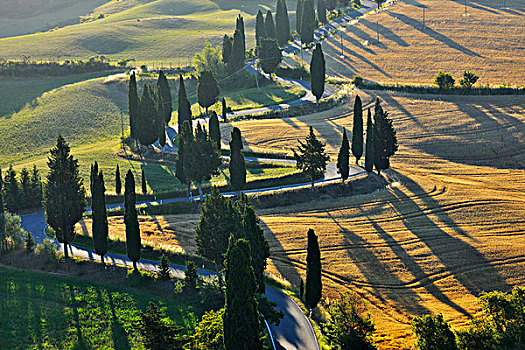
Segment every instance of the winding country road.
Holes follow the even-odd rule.
[[[268,299],[277,303],[279,309],[283,311],[285,315],[279,326],[270,325],[270,329],[276,349],[297,350],[316,350],[320,348],[311,324],[297,304],[285,294],[275,289],[267,287],[266,292]],[[230,113],[228,117],[258,113],[274,110],[285,109],[291,106],[314,102],[315,98],[311,92],[309,82],[299,81],[286,78],[276,77],[280,81],[298,86],[305,90],[306,94],[300,99],[291,102],[278,105]],[[375,2],[367,0],[361,0],[364,6],[360,9],[352,12],[325,26],[316,30],[314,37],[316,41],[325,36],[331,31],[341,29],[352,20],[361,15],[372,10],[377,7]],[[36,244],[41,243],[46,239],[45,230],[47,226],[43,211],[22,215],[22,227],[27,231],[32,232]],[[69,250],[70,255],[93,260],[100,260],[99,256],[93,251],[89,249],[70,245]],[[315,183],[324,183],[340,181],[335,164],[328,162],[325,177]],[[309,183],[250,190],[245,191],[245,193],[262,193],[271,191],[310,187]],[[127,257],[110,253],[106,255],[106,262],[131,267],[132,263]],[[143,259],[138,264],[139,268],[156,272],[159,262]],[[176,130],[173,126],[167,129],[168,139],[165,150],[169,152],[176,152],[176,147],[170,142],[176,134]],[[296,41],[287,46],[284,50],[285,55],[296,53],[300,48],[300,43]],[[258,158],[252,158],[246,157],[246,161],[263,161],[282,162],[293,164],[294,160]],[[185,266],[170,264],[173,276],[183,277]],[[360,167],[350,166],[350,178],[358,176],[364,172]],[[190,200],[187,198],[174,198],[160,201],[164,203]],[[161,204],[156,201],[137,202],[137,205],[154,205]],[[200,269],[199,274],[203,276],[211,276],[214,272]],[[122,207],[121,203],[113,205],[108,205],[108,209]],[[324,96],[329,96],[334,92],[329,87]],[[246,68],[253,73],[254,68],[250,63]],[[55,241],[59,249],[63,249],[61,245]],[[222,193],[226,195],[234,195],[234,193]]]

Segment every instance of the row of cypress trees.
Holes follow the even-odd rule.
[[[239,14],[236,20],[236,28],[232,37],[224,35],[223,39],[222,54],[222,58],[228,72],[231,74],[243,68],[244,68],[246,51],[244,21],[243,17]]]
[[[17,179],[17,174],[11,164],[3,178],[1,168],[0,170],[0,186],[5,189],[5,206],[12,212],[19,210],[30,208],[39,208],[42,204],[42,185],[40,175],[36,165],[34,165],[32,171],[30,173],[27,168],[23,168],[20,173],[20,180]]]
[[[277,0],[275,19],[275,23],[274,21],[271,10],[268,10],[265,17],[260,8],[256,16],[256,25],[255,29],[256,45],[259,46],[262,38],[274,38],[282,48],[283,48],[290,39],[290,26],[287,6],[285,0]]]

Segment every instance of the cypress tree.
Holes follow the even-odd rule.
[[[259,46],[260,42],[260,39],[266,37],[265,21],[264,16],[261,10],[259,9],[257,14],[256,17],[255,34],[256,40],[256,46]]]
[[[222,117],[224,122],[226,122],[228,121],[227,116],[227,106],[225,98],[223,96],[222,101]]]
[[[233,36],[232,53],[229,65],[227,66],[230,74],[232,74],[237,71],[244,68],[245,60],[245,53],[243,43],[243,37],[240,31],[236,30]]]
[[[367,173],[371,173],[373,171],[374,161],[374,126],[372,122],[370,108],[368,109],[367,126],[366,134],[365,165],[365,169]]]
[[[156,122],[157,118],[157,112],[155,102],[155,93],[152,86],[149,84],[145,84],[140,101],[138,111],[139,109],[137,124],[136,122],[137,128],[136,133],[139,141],[143,146],[148,146],[154,143],[158,138],[158,134]]]
[[[212,175],[218,175],[218,167],[221,165],[222,161],[215,145],[210,139],[205,128],[201,127],[200,122],[197,126],[195,134],[195,142],[192,143],[192,147],[188,154],[192,155],[192,158],[186,156],[186,159],[191,159],[192,163],[193,175],[194,180],[197,182],[201,198],[203,197],[202,188],[202,182],[210,180]]]
[[[317,43],[313,52],[310,67],[310,79],[312,92],[316,98],[316,103],[318,103],[324,92],[325,86],[325,74],[326,72],[324,55],[320,43]]]
[[[241,191],[244,187],[246,183],[246,170],[244,156],[242,153],[243,146],[242,142],[241,131],[236,127],[234,127],[231,133],[230,150],[230,162],[229,166],[230,178],[230,183],[232,187],[235,191]]]
[[[302,23],[301,24],[302,18],[302,13],[304,5],[304,1],[302,0],[298,0],[296,10],[296,30],[299,35],[301,33]]]
[[[157,137],[162,150],[162,156],[164,152],[164,147],[166,143],[166,127],[167,123],[165,123],[165,108],[168,108],[168,106],[165,102],[161,89],[157,89],[156,100],[155,98],[156,104],[156,115],[157,115],[156,119]],[[171,117],[171,111],[170,114]],[[170,103],[171,105],[171,100]]]
[[[187,196],[190,197],[190,191],[191,179],[187,173],[186,169],[188,162],[191,164],[191,158],[187,160],[185,156],[188,149],[191,149],[191,145],[194,141],[193,131],[190,125],[190,121],[185,120],[182,125],[183,126],[179,125],[179,131],[178,146],[176,164],[176,176],[180,182],[187,185]]]
[[[145,174],[144,167],[141,171],[141,186],[142,192],[145,196],[147,193],[147,182]]]
[[[136,131],[137,127],[138,111],[139,99],[138,94],[137,83],[136,78],[134,70],[131,74],[129,82],[128,99],[128,108],[130,120],[130,133],[132,138],[137,139]]]
[[[271,74],[275,72],[282,59],[282,53],[280,48],[276,39],[272,38],[263,38],[260,40],[260,44],[257,51],[260,60],[261,66],[264,72],[270,75],[270,79],[273,79]]]
[[[73,241],[75,237],[74,225],[81,220],[86,207],[85,195],[85,191],[82,180],[79,174],[78,163],[70,153],[70,147],[60,134],[57,139],[56,147],[51,149],[48,161],[49,172],[47,176],[47,182],[44,193],[44,206],[47,222],[52,229],[56,232],[56,237],[59,242],[64,244],[64,252],[66,259],[68,256],[67,245]]]
[[[276,30],[272,14],[270,10],[268,10],[266,14],[265,23],[265,33],[267,38],[271,38],[276,39]]]
[[[313,42],[314,38],[314,33],[316,25],[316,19],[314,7],[313,0],[303,0],[303,6],[301,24],[301,30],[300,34],[301,38],[301,42],[305,45],[308,45]]]
[[[241,14],[239,14],[236,20],[236,31],[237,29],[240,33],[242,38],[242,50],[243,54],[244,54],[246,50],[245,37],[245,31],[244,22],[243,18]],[[244,60],[244,55],[243,57],[243,62]]]
[[[159,100],[162,101],[162,112],[161,117],[164,121],[167,126],[171,119],[172,109],[173,111],[172,101],[171,90],[167,79],[165,75],[162,70],[160,70],[158,79],[157,84],[157,89],[159,90],[158,94],[160,98]]]
[[[220,151],[221,147],[221,135],[219,121],[217,115],[217,113],[213,111],[209,120],[209,135],[210,139],[214,142],[218,151]]]
[[[323,23],[324,24],[328,23],[326,10],[327,12],[325,0],[318,0],[317,14],[319,22]]]
[[[228,64],[230,61],[232,53],[232,38],[225,34],[223,38],[222,53],[222,59],[225,64]]]
[[[27,168],[23,168],[20,174],[21,196],[21,207],[27,208],[32,206],[31,199],[31,193],[30,176],[28,171]]]
[[[384,111],[381,106],[378,97],[375,104],[374,119],[374,165],[378,173],[382,170],[388,169],[390,166],[389,158],[397,152],[398,148],[396,133],[392,123],[392,120],[388,118],[388,112]]]
[[[352,152],[356,160],[356,165],[363,154],[363,128],[362,107],[362,103],[360,97],[356,95],[354,106],[353,123],[352,146]]]
[[[304,282],[302,278],[300,280],[300,300],[303,301],[304,299]]]
[[[227,350],[242,350],[247,349],[254,350],[258,350],[263,348],[260,332],[261,332],[261,326],[259,317],[258,306],[256,299],[256,284],[253,271],[250,261],[250,247],[248,242],[242,239],[236,241],[229,247],[227,255],[226,273],[225,310],[223,317],[224,339],[224,345]]]
[[[278,0],[277,3],[276,14],[275,18],[276,32],[278,43],[283,48],[290,39],[290,27],[287,7],[286,0]]]
[[[297,168],[303,171],[311,180],[311,189],[314,190],[314,183],[315,179],[322,177],[326,169],[326,163],[329,159],[329,157],[325,151],[325,144],[318,140],[315,135],[311,126],[309,134],[306,138],[306,144],[299,140],[299,145],[297,151],[293,150],[295,158],[297,161]]]
[[[117,163],[117,166],[115,176],[115,184],[116,194],[119,195],[121,194],[122,185],[121,180],[119,165]]]
[[[179,133],[181,132],[180,128],[184,121],[188,121],[191,125],[192,116],[191,109],[191,105],[187,97],[184,80],[182,74],[180,74],[179,79],[178,103],[178,121]]]
[[[92,236],[95,252],[100,256],[102,265],[104,265],[104,256],[108,250],[108,224],[106,207],[105,196],[105,185],[102,170],[98,173],[94,173],[91,178],[92,198],[91,209],[92,207]]]
[[[308,239],[306,263],[307,263],[305,293],[305,301],[310,310],[315,309],[322,296],[321,264],[321,259],[318,239],[313,229],[309,229],[308,234]]]
[[[133,174],[130,168],[126,175],[125,181],[124,204],[124,221],[126,228],[126,238],[127,256],[133,263],[134,270],[137,270],[137,262],[140,258],[141,254],[141,238],[136,205],[135,182]]]
[[[197,90],[198,101],[200,106],[206,109],[206,115],[208,115],[208,110],[210,106],[217,102],[220,91],[217,81],[212,72],[208,70],[204,70],[199,77],[198,85]]]
[[[33,169],[31,175],[31,182],[32,200],[36,207],[41,207],[42,205],[42,184],[39,172],[36,166],[37,165],[33,165]],[[0,176],[1,178],[1,173]]]
[[[17,211],[20,207],[20,203],[21,199],[20,194],[20,187],[18,181],[16,177],[16,171],[14,170],[11,164],[6,174],[4,179],[4,183],[6,199],[6,207],[11,211]]]
[[[344,185],[344,181],[348,179],[349,175],[349,159],[350,155],[349,150],[349,143],[345,127],[343,129],[343,138],[340,150],[339,151],[337,162],[338,173],[341,175],[342,182]]]

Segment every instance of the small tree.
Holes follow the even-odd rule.
[[[362,103],[360,97],[356,95],[354,106],[353,121],[352,144],[352,152],[356,160],[356,165],[363,154],[363,128],[362,107]]]
[[[314,38],[314,32],[317,24],[316,19],[314,7],[313,0],[303,0],[303,4],[301,24],[301,29],[300,33],[302,45],[308,45],[313,42]]]
[[[206,113],[208,116],[208,108],[217,102],[218,97],[220,92],[216,78],[213,75],[211,71],[206,70],[201,73],[199,78],[197,90],[198,100],[200,106],[206,109]]]
[[[316,98],[316,102],[318,103],[324,92],[325,86],[325,76],[326,72],[324,55],[320,43],[317,43],[313,52],[310,67],[310,79],[312,92]]]
[[[31,232],[27,232],[25,240],[26,253],[33,253],[34,251],[35,243],[31,234]]]
[[[298,149],[293,151],[297,164],[296,163],[297,168],[303,171],[311,180],[311,184],[312,192],[314,189],[314,180],[323,176],[326,169],[326,163],[329,159],[329,157],[325,152],[325,144],[318,140],[315,135],[311,126],[309,134],[306,138],[306,142],[299,141]]]
[[[224,122],[228,122],[227,115],[228,110],[225,98],[223,96],[222,101],[222,117]]]
[[[231,133],[230,150],[230,161],[229,165],[230,177],[230,183],[232,187],[235,191],[241,191],[244,187],[246,183],[246,168],[244,159],[244,155],[242,153],[243,146],[242,141],[241,131],[236,127],[234,127]]]
[[[157,273],[159,278],[167,280],[169,280],[171,277],[170,262],[168,257],[164,254],[162,254],[160,260],[160,262]]]
[[[134,270],[137,271],[137,262],[140,258],[141,252],[141,243],[140,230],[136,206],[135,182],[133,174],[130,168],[126,175],[125,182],[124,205],[124,221],[126,228],[126,238],[127,256],[133,263]]]
[[[147,182],[145,174],[145,172],[144,167],[141,171],[141,189],[143,194],[146,195],[147,193]]]
[[[116,193],[117,195],[121,195],[122,186],[120,172],[119,165],[117,164],[115,175],[115,187]]]
[[[325,333],[331,344],[338,346],[341,349],[357,349],[368,350],[376,349],[372,340],[372,332],[376,329],[371,319],[370,313],[365,313],[365,306],[363,301],[355,294],[346,293],[340,295],[339,299],[334,300],[327,311],[330,316],[324,327]]]
[[[366,142],[365,165],[365,171],[369,174],[373,171],[374,163],[374,134],[375,134],[374,130],[374,126],[372,122],[370,107],[368,110],[367,124],[366,137]]]
[[[459,82],[462,87],[467,89],[471,89],[474,84],[478,81],[479,77],[477,75],[470,71],[464,71],[463,76],[463,77]]]
[[[434,85],[435,84],[440,88],[438,89],[448,90],[453,88],[455,83],[455,80],[450,73],[444,73],[443,71],[439,71],[434,81]]]
[[[321,264],[320,250],[317,237],[313,229],[309,229],[308,234],[308,239],[306,263],[306,274],[305,297],[305,301],[310,310],[315,309],[322,296]]]
[[[262,69],[265,73],[270,75],[270,79],[272,79],[272,72],[273,74],[281,62],[282,58],[281,48],[280,50],[277,40],[273,38],[260,38],[260,44],[257,51],[258,53],[261,66]]]
[[[187,261],[186,264],[186,268],[184,272],[185,277],[184,278],[184,287],[186,290],[195,291],[197,287],[197,283],[199,278],[198,274],[198,270],[196,264],[192,261]]]
[[[51,228],[55,231],[57,240],[64,245],[64,254],[67,259],[68,256],[67,245],[73,241],[75,237],[74,225],[81,220],[86,207],[85,194],[85,190],[79,172],[77,160],[70,153],[70,147],[60,134],[57,139],[56,147],[50,150],[50,155],[48,159],[49,172],[47,176],[47,182],[44,194],[44,206],[47,222]]]
[[[412,330],[416,336],[416,347],[421,350],[457,350],[455,336],[447,322],[443,318],[442,313],[434,316],[430,315],[426,315],[422,317],[415,317],[412,321]]]
[[[276,32],[272,14],[270,10],[268,10],[266,14],[265,21],[265,37],[267,38],[271,38],[276,39]]]
[[[344,185],[344,181],[348,179],[349,175],[349,159],[350,155],[349,150],[349,143],[345,127],[343,129],[343,137],[341,147],[339,151],[337,162],[338,173],[341,175],[342,182]]]
[[[209,136],[212,142],[216,145],[216,148],[219,152],[221,148],[221,135],[219,122],[216,111],[212,111],[209,121]]]

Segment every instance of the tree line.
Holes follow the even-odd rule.
[[[25,59],[20,61],[16,60],[8,60],[0,59],[0,76],[13,77],[49,76],[62,76],[68,74],[75,74],[106,71],[118,69],[119,67],[113,64],[111,64],[107,58],[103,56],[90,57],[88,60],[66,60],[63,62],[37,62],[33,60]]]
[[[35,164],[30,172],[27,168],[23,168],[20,173],[19,178],[17,178],[17,173],[11,165],[4,176],[2,176],[2,172],[0,168],[0,187],[4,188],[5,204],[6,208],[12,212],[26,209],[39,208],[42,206],[42,184],[39,172]]]

